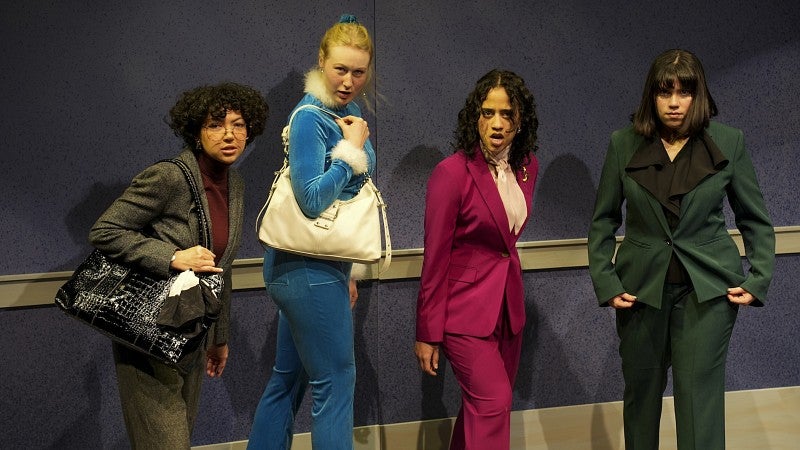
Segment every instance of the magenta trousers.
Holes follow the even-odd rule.
[[[485,337],[445,334],[442,345],[444,353],[451,364],[462,393],[462,404],[453,431],[450,444],[450,450],[475,450],[479,449],[508,450],[510,446],[510,417],[512,401],[512,391],[518,368],[522,344],[522,332],[512,335],[509,329],[506,314],[502,313],[492,335]]]

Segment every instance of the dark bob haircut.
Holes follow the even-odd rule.
[[[511,105],[515,113],[515,119],[520,123],[513,123],[520,131],[513,137],[509,159],[509,164],[514,170],[518,170],[527,163],[529,154],[538,150],[537,137],[538,119],[536,113],[536,107],[533,95],[525,85],[524,80],[513,72],[494,69],[479,79],[474,89],[468,96],[464,106],[458,114],[458,124],[454,134],[454,151],[462,150],[471,158],[475,152],[475,148],[480,140],[477,124],[481,113],[481,107],[491,89],[498,87],[504,88],[510,99]]]
[[[648,137],[653,137],[659,132],[662,125],[657,115],[655,98],[661,91],[673,89],[675,80],[679,81],[682,88],[688,90],[692,93],[692,102],[682,127],[678,131],[678,136],[693,136],[701,133],[708,125],[711,117],[717,115],[717,107],[708,89],[706,79],[702,65],[699,59],[689,51],[680,49],[670,49],[657,56],[651,66],[644,87],[641,102],[637,110],[631,117],[636,133]]]
[[[176,135],[182,138],[187,146],[197,151],[197,142],[202,127],[210,114],[212,118],[223,121],[228,111],[235,111],[241,114],[247,125],[247,144],[263,133],[268,115],[268,105],[259,91],[247,86],[230,82],[226,82],[221,84],[201,86],[184,92],[170,110],[168,123]]]

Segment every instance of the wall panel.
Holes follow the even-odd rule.
[[[82,2],[35,1],[9,6],[0,18],[0,39],[4,43],[0,68],[0,97],[6,110],[0,133],[4,137],[0,241],[7,257],[0,260],[0,284],[10,277],[48,276],[73,269],[89,250],[85,235],[95,219],[145,165],[178,152],[181,145],[162,120],[180,92],[200,84],[231,80],[250,84],[266,93],[272,113],[266,132],[252,144],[239,166],[248,184],[246,223],[253,223],[275,169],[281,164],[280,130],[301,92],[303,73],[315,64],[319,35],[342,12],[356,13],[375,35],[378,90],[382,96],[369,120],[379,159],[377,181],[387,200],[395,249],[421,248],[424,185],[433,166],[448,153],[457,112],[477,78],[494,66],[521,73],[536,94],[540,123],[541,169],[531,222],[522,242],[585,238],[602,160],[611,130],[624,126],[637,102],[647,66],[660,50],[680,46],[696,52],[704,62],[722,121],[743,129],[776,227],[799,226],[797,135],[796,93],[800,91],[800,5],[785,1],[676,2],[667,9],[657,2],[528,1],[353,1],[336,8],[286,0],[245,0],[228,3],[163,2],[113,3],[86,0]],[[0,424],[0,442],[7,448],[120,448],[126,445],[108,342],[49,307],[33,306],[47,302],[47,294],[26,292],[20,302],[1,309]],[[525,273],[528,312],[527,339],[513,406],[518,410],[620,400],[619,368],[611,311],[596,308],[586,269],[546,263]],[[385,424],[453,416],[459,393],[447,366],[437,379],[421,376],[411,354],[417,281],[413,277],[365,283],[355,312],[357,371],[356,425]],[[274,355],[275,308],[260,288],[235,293],[231,363],[223,379],[207,381],[194,440],[195,445],[244,440]],[[794,282],[800,269],[797,252],[779,256],[770,300],[764,309],[743,309],[734,333],[727,378],[730,391],[800,385],[797,348],[800,308]],[[244,259],[262,256],[254,233],[248,231],[239,257]],[[308,401],[297,418],[297,433],[309,430]]]

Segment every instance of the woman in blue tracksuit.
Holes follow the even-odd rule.
[[[269,381],[255,413],[248,448],[290,449],[293,419],[307,386],[311,384],[313,398],[311,435],[313,448],[336,449],[352,449],[353,405],[355,370],[350,292],[355,289],[351,284],[351,263],[316,259],[268,249],[264,257],[264,278],[268,293],[279,308],[276,360]],[[375,152],[368,139],[369,129],[358,107],[352,100],[358,97],[367,85],[372,73],[373,45],[367,30],[352,16],[342,16],[340,21],[327,30],[321,41],[317,66],[306,74],[305,95],[294,110],[289,133],[289,164],[295,199],[308,217],[317,217],[337,199],[349,199],[355,196],[375,167]]]

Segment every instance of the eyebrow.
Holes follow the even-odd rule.
[[[366,71],[368,67],[352,67],[347,65],[343,63],[335,63],[334,61],[333,66],[336,68],[344,68],[350,70],[361,70]]]
[[[481,107],[481,111],[488,111],[495,112],[506,113],[510,115],[513,115],[513,109],[495,109],[491,108]]]

